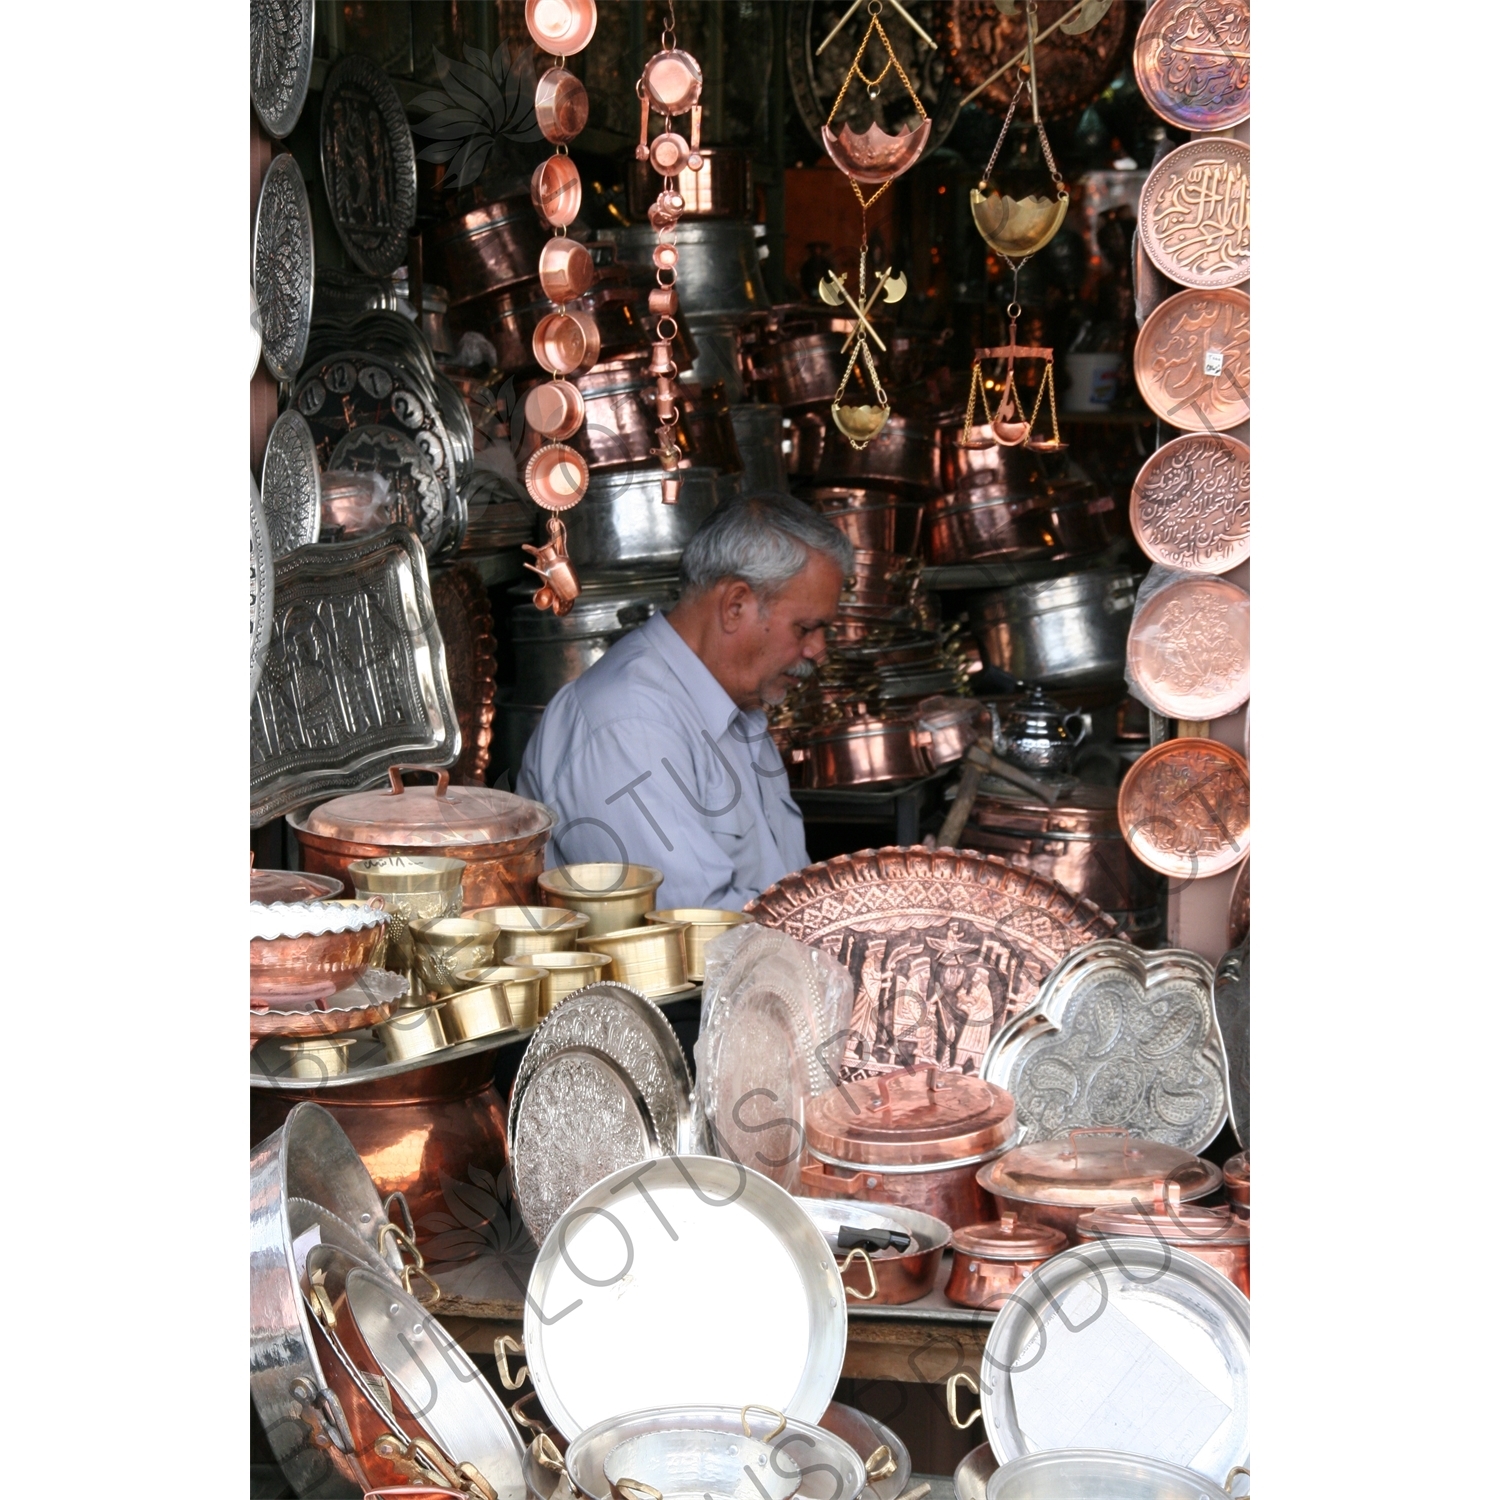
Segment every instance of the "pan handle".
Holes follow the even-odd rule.
[[[960,1371],[950,1376],[946,1384],[946,1398],[949,1421],[956,1430],[965,1430],[973,1425],[981,1416],[982,1408],[978,1407],[965,1419],[959,1420],[957,1409],[957,1391],[961,1386],[977,1396],[979,1392],[977,1383],[974,1378],[964,1371]]]
[[[534,1390],[515,1402],[510,1409],[512,1418],[519,1424],[527,1429],[539,1434],[546,1432],[546,1426],[523,1409],[527,1403],[531,1402],[537,1398],[537,1394]]]
[[[613,1489],[627,1500],[664,1500],[662,1492],[643,1482],[626,1477],[623,1477],[613,1482]]]
[[[842,1276],[857,1257],[862,1260],[870,1278],[870,1290],[865,1293],[845,1283],[846,1297],[864,1301],[871,1301],[878,1295],[879,1287],[873,1263],[867,1251],[860,1245],[851,1250],[842,1262],[837,1265]]]
[[[752,1436],[748,1417],[750,1412],[755,1411],[764,1413],[775,1418],[777,1425],[759,1441],[770,1442],[784,1430],[787,1424],[787,1419],[778,1409],[753,1403],[743,1407],[740,1414],[743,1434],[748,1438]]]
[[[1231,1469],[1224,1483],[1224,1488],[1227,1493],[1232,1495],[1236,1478],[1242,1476],[1248,1479],[1251,1471],[1249,1467],[1241,1465]],[[1247,1491],[1244,1496],[1236,1497],[1236,1500],[1250,1500],[1249,1492]]]
[[[539,1466],[553,1473],[562,1474],[566,1472],[565,1462],[555,1443],[546,1431],[538,1431],[531,1444],[531,1452]]]
[[[864,1463],[867,1479],[871,1483],[875,1483],[888,1477],[896,1471],[897,1463],[889,1446],[882,1443],[865,1459]]]
[[[528,1368],[523,1364],[513,1375],[508,1358],[512,1354],[525,1355],[524,1344],[509,1335],[501,1335],[494,1339],[494,1353],[498,1368],[500,1381],[504,1389],[511,1391],[519,1390],[528,1378]]]
[[[402,795],[405,789],[401,772],[429,772],[436,768],[407,764],[396,764],[388,768],[388,775],[393,795]],[[449,785],[449,772],[445,769],[436,769],[437,782],[434,794],[440,798],[447,797]]]
[[[402,1262],[400,1272],[401,1283],[407,1294],[416,1298],[423,1307],[429,1310],[436,1307],[442,1296],[442,1290],[425,1268],[424,1258],[415,1243],[401,1227],[389,1220],[380,1226],[377,1244],[383,1256],[387,1237],[393,1239],[400,1248],[410,1252],[411,1260]],[[430,1297],[422,1297],[413,1290],[412,1279],[414,1275],[420,1277],[430,1290]]]

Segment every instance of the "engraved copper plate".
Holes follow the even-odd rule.
[[[253,284],[261,318],[262,357],[273,379],[284,383],[295,379],[306,351],[311,323],[314,285],[314,234],[308,194],[298,167],[291,153],[281,153],[270,164],[263,179],[257,207],[253,249]]]
[[[283,140],[296,124],[305,102],[312,68],[315,27],[315,0],[250,0],[251,51],[251,98],[260,122],[271,136]]]
[[[1250,115],[1250,21],[1248,0],[1156,0],[1140,24],[1134,51],[1134,68],[1138,86],[1149,105],[1169,123],[1196,133],[1232,128]]]
[[[465,563],[434,573],[431,584],[434,607],[444,644],[446,669],[462,736],[462,751],[450,774],[452,782],[485,786],[485,772],[489,764],[495,708],[497,663],[491,604],[479,574]]]
[[[1248,853],[1250,844],[1250,792],[1248,768],[1243,758],[1230,748],[1206,737],[1171,739],[1147,751],[1129,770],[1120,788],[1118,805],[1120,826],[1133,853],[1150,868],[1170,877],[1189,879],[1214,875],[1231,868]]]
[[[262,465],[261,500],[270,531],[273,554],[277,559],[300,547],[317,542],[321,527],[321,491],[316,446],[307,424],[298,412],[290,409],[282,413],[271,429]]]
[[[787,876],[746,907],[749,918],[825,951],[851,971],[856,987],[843,1075],[851,1080],[930,1062],[958,1072],[975,1073],[991,1040],[1006,1020],[1031,1005],[1044,978],[1068,952],[1086,942],[1112,935],[1116,925],[1088,900],[1070,895],[1050,882],[1018,872],[998,858],[948,850],[891,847],[835,858]]]
[[[356,541],[300,549],[275,565],[273,624],[263,670],[251,704],[251,824],[257,827],[294,808],[384,782],[389,765],[400,763],[437,768],[451,765],[459,750],[459,735],[421,544],[405,527],[395,526]]]
[[[328,202],[339,238],[359,269],[372,276],[387,276],[405,262],[416,213],[416,169],[413,136],[400,100],[388,77],[369,59],[353,54],[341,57],[331,68],[324,86],[320,128],[322,172]]]
[[[1141,194],[1138,219],[1141,242],[1155,265],[1171,279],[1189,288],[1214,289],[1235,286],[1250,276],[1250,146],[1230,139],[1193,140],[1168,154],[1152,169]]]
[[[1215,291],[1185,290],[1161,302],[1142,325],[1135,348],[1134,365],[1137,385],[1148,406],[1157,415],[1176,427],[1195,432],[1223,431],[1243,424],[1250,418],[1250,298],[1242,290],[1230,288]]]
[[[1248,445],[1221,434],[1189,434],[1172,439],[1151,455],[1142,467],[1131,490],[1130,521],[1136,540],[1149,558],[1165,567],[1215,574],[1226,573],[1247,560],[1250,554],[1250,466]]]
[[[1190,576],[1159,588],[1137,610],[1127,638],[1127,664],[1130,675],[1150,706],[1162,716],[1199,721],[1220,718],[1239,708],[1250,695],[1250,602],[1247,592],[1221,578]]]
[[[1004,1030],[984,1058],[983,1078],[1014,1096],[1018,1126],[1014,1144],[1065,1138],[1072,1129],[1121,1126],[1133,1135],[1170,1144],[1195,1155],[1208,1146],[1223,1128],[1227,1109],[1223,1055],[1212,1011],[1214,972],[1201,956],[1183,949],[1145,952],[1118,940],[1105,940],[1074,951],[1047,978],[1033,1007]]]
[[[1226,921],[1226,947],[1231,948],[1239,947],[1248,938],[1250,930],[1250,874],[1251,860],[1247,857],[1237,872],[1231,892]]]

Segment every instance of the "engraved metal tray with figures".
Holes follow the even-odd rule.
[[[394,526],[355,541],[303,548],[277,563],[269,648],[251,706],[251,824],[257,827],[297,807],[377,784],[395,762],[438,769],[453,764],[462,743],[421,545],[405,527]]]

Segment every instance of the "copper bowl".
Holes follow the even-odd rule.
[[[550,441],[564,440],[574,435],[582,425],[585,413],[584,401],[576,386],[566,380],[554,379],[533,387],[527,392],[523,405],[523,413],[529,429]]]
[[[589,114],[589,100],[585,86],[576,75],[561,67],[552,67],[545,71],[538,80],[534,100],[537,124],[544,138],[553,144],[562,144],[572,141],[586,126]]]
[[[328,999],[351,985],[369,968],[376,950],[385,940],[384,910],[381,920],[353,930],[250,939],[250,987],[252,1008],[321,1008]]]
[[[516,196],[490,203],[423,232],[426,275],[448,289],[451,309],[475,297],[524,282],[534,276],[538,258],[548,241],[529,196]]]
[[[565,228],[577,218],[582,202],[582,182],[577,166],[568,155],[558,153],[544,159],[534,170],[530,184],[531,201],[539,216],[552,228]]]
[[[595,272],[593,259],[587,247],[566,236],[555,236],[546,240],[537,258],[538,276],[543,293],[555,303],[564,304],[585,294],[593,284]]]
[[[571,56],[584,49],[593,37],[598,18],[595,0],[526,0],[524,15],[527,28],[538,48],[547,56]]]
[[[532,454],[525,467],[524,482],[528,493],[537,504],[550,511],[558,512],[570,509],[583,499],[588,487],[589,468],[575,448],[559,443],[546,443]]]
[[[944,1292],[948,1300],[964,1306],[993,1311],[1024,1279],[1047,1259],[1067,1248],[1067,1235],[1049,1226],[1029,1224],[1008,1213],[995,1222],[968,1225],[954,1230],[952,1269]]]
[[[569,375],[586,371],[596,363],[601,349],[601,336],[597,321],[586,312],[554,312],[546,313],[537,323],[531,341],[532,352],[537,364],[557,375]]]

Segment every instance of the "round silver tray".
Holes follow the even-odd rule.
[[[261,318],[262,356],[268,371],[279,382],[288,383],[295,379],[305,354],[311,324],[315,270],[313,226],[309,198],[298,166],[291,153],[282,153],[272,160],[263,179],[257,207],[253,251],[253,283]]]
[[[271,430],[263,461],[261,477],[261,502],[270,532],[273,555],[279,558],[299,547],[317,542],[321,528],[321,489],[316,447],[310,428],[300,413],[289,409],[280,415]]]

